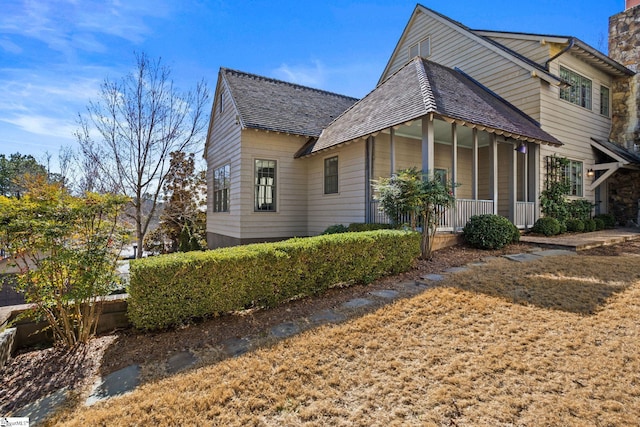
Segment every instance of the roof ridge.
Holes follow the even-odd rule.
[[[417,57],[413,60],[415,65],[416,71],[418,75],[418,79],[426,112],[434,111],[437,107],[429,79],[425,69],[424,61],[427,60]]]
[[[225,74],[228,72],[243,75],[248,77],[290,86],[298,88],[315,92],[322,93],[339,97],[352,100],[357,100],[360,98],[357,98],[325,90],[310,87],[282,80],[246,72],[239,70],[223,67],[220,68]]]

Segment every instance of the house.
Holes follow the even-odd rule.
[[[332,224],[387,221],[378,208],[372,181],[408,167],[416,167],[455,184],[456,207],[447,211],[439,225],[440,230],[458,231],[473,214],[494,213],[505,216],[522,229],[531,226],[540,215],[539,196],[545,180],[547,159],[554,154],[571,160],[565,172],[571,183],[570,197],[592,200],[597,214],[611,211],[608,182],[621,168],[633,170],[640,162],[634,153],[609,141],[612,122],[612,85],[632,79],[633,71],[574,37],[474,30],[418,3],[415,8],[374,90],[359,100],[224,68],[220,70],[205,151],[208,164],[208,201],[207,234],[209,247],[216,247],[318,234]]]

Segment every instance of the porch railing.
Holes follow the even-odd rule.
[[[494,201],[490,200],[456,199],[454,207],[449,209],[442,209],[438,226],[439,231],[458,231],[462,229],[472,215],[491,214],[494,210]],[[386,214],[379,209],[379,202],[373,199],[370,204],[372,222],[379,223],[389,223],[391,222]],[[410,223],[410,217],[406,215],[399,218],[399,222],[404,223]]]
[[[515,213],[514,224],[518,227],[527,229],[534,225],[535,219],[535,202],[516,202],[516,209]]]

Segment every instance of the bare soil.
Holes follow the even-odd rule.
[[[496,251],[483,251],[464,246],[458,246],[437,251],[432,261],[419,261],[413,269],[406,273],[381,279],[371,284],[332,289],[323,295],[290,302],[274,309],[264,310],[250,310],[195,322],[174,330],[151,333],[142,333],[131,329],[118,331],[94,339],[91,343],[72,352],[67,352],[57,348],[31,349],[20,352],[0,372],[0,389],[4,391],[0,397],[0,415],[8,414],[24,405],[63,387],[79,393],[87,388],[95,379],[132,364],[148,365],[169,359],[173,353],[189,350],[197,353],[199,349],[214,346],[228,339],[258,334],[274,325],[308,316],[313,313],[324,309],[337,307],[342,303],[351,299],[364,296],[371,291],[388,288],[391,283],[414,280],[425,274],[441,272],[450,267],[460,266],[489,257],[510,253],[526,252],[530,250],[529,245],[519,244]],[[580,254],[600,256],[640,254],[640,241],[593,249]]]

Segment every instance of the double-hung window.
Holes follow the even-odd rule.
[[[328,158],[324,160],[324,194],[333,194],[338,193],[338,156],[333,156],[335,157]]]
[[[573,196],[583,196],[583,163],[578,161],[570,160],[565,167],[564,172],[564,177],[569,185],[569,190],[568,195]]]
[[[230,165],[227,164],[215,169],[214,168],[213,185],[213,212],[229,212],[230,181]]]
[[[255,199],[254,210],[258,212],[276,212],[276,160],[267,160],[255,159]]]
[[[592,81],[585,77],[563,67],[560,67],[560,77],[570,85],[569,87],[560,89],[560,98],[590,110],[592,109]]]
[[[609,117],[610,113],[609,105],[610,99],[610,92],[608,87],[602,86],[600,88],[600,114]]]

